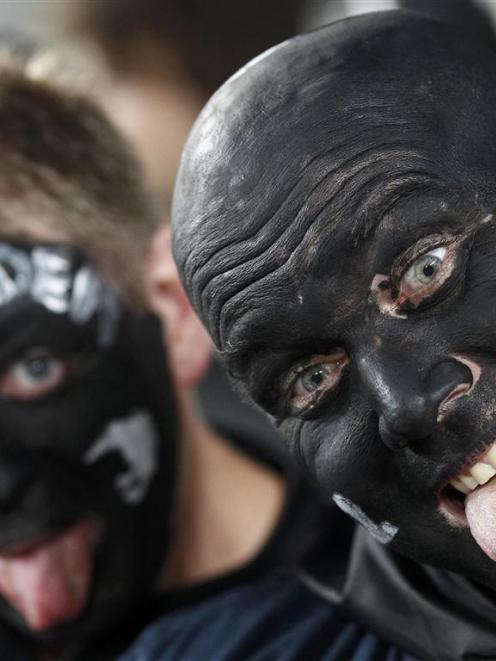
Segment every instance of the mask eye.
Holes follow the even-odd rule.
[[[49,350],[40,348],[30,350],[18,361],[12,363],[0,377],[0,396],[10,399],[27,401],[35,399],[47,394],[59,386],[65,380],[68,370],[67,364],[53,355]]]
[[[336,387],[341,377],[342,372],[349,360],[345,351],[340,349],[328,355],[320,355],[314,356],[306,363],[295,368],[288,377],[290,384],[289,402],[293,412],[301,412],[313,407],[323,395]]]
[[[396,303],[398,307],[402,307],[406,304],[411,307],[417,307],[423,300],[428,298],[438,290],[451,276],[455,268],[459,245],[456,242],[430,250],[414,260],[408,267],[401,278],[398,289],[399,291]]]
[[[428,285],[435,280],[436,276],[442,265],[447,249],[443,247],[430,252],[420,257],[408,270],[403,279],[405,283],[410,283],[414,286]]]

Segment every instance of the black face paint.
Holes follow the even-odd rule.
[[[229,81],[206,106],[191,135],[182,164],[174,205],[175,252],[185,285],[233,373],[277,420],[291,450],[331,498],[382,542],[414,559],[458,571],[496,588],[496,506],[491,479],[496,467],[496,261],[496,55],[453,29],[409,12],[389,12],[353,18],[283,43],[257,59]]]
[[[0,244],[0,615],[6,620],[40,638],[62,643],[92,636],[122,617],[152,586],[166,559],[176,460],[176,424],[174,403],[158,321],[134,317],[78,251],[59,245]]]

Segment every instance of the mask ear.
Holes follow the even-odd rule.
[[[212,343],[201,322],[191,307],[181,284],[172,255],[170,240],[170,227],[164,226],[157,231],[147,258],[145,284],[148,301],[151,309],[161,320],[164,330],[164,336],[171,369],[178,386],[193,387],[202,377],[209,366],[212,353]]]

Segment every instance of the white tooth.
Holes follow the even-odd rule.
[[[492,466],[496,468],[496,443],[489,448],[489,449],[484,458],[487,462],[489,462]]]
[[[496,473],[496,469],[492,466],[486,463],[476,462],[470,469],[470,473],[473,478],[481,485],[482,485],[489,481]]]
[[[474,490],[477,486],[479,486],[477,481],[472,477],[468,475],[460,475],[459,478],[463,483],[470,491]]]
[[[468,494],[471,490],[463,484],[460,480],[459,480],[454,479],[450,481],[450,484],[457,490],[464,494]]]

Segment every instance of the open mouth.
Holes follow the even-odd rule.
[[[96,519],[85,517],[56,532],[37,535],[29,540],[24,540],[0,553],[0,593],[23,617],[30,628],[35,631],[43,631],[65,621],[78,617],[82,612],[88,600],[92,584],[95,547],[101,537],[101,525]]]
[[[455,474],[441,490],[439,496],[439,509],[451,525],[468,527],[478,545],[492,560],[496,560],[496,442],[490,446],[470,464],[465,466],[459,473]]]
[[[487,483],[496,475],[496,441],[485,451],[483,455],[479,455],[475,461],[450,479],[440,493],[440,504],[441,510],[447,517],[451,523],[468,526],[465,510],[465,506],[466,496]]]

